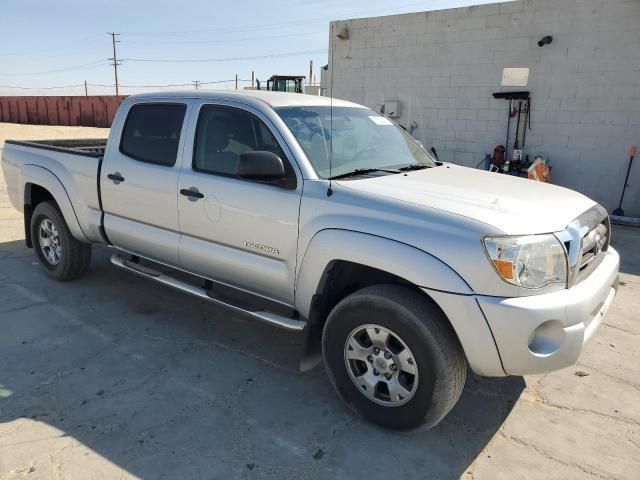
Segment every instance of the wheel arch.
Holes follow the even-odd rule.
[[[30,249],[33,245],[33,239],[31,238],[30,227],[32,215],[34,210],[38,204],[44,201],[51,201],[55,202],[69,228],[70,231],[77,240],[84,242],[89,242],[81,228],[71,201],[63,185],[57,177],[50,171],[42,167],[35,165],[25,165],[22,172],[23,182],[24,223],[26,244]]]
[[[310,243],[302,260],[296,284],[296,308],[307,320],[300,363],[301,371],[309,370],[321,361],[321,350],[320,346],[324,324],[330,311],[338,302],[351,293],[362,288],[377,284],[398,284],[417,292],[432,302],[441,310],[440,306],[422,288],[433,288],[463,294],[471,294],[472,290],[460,276],[441,260],[417,248],[394,240],[364,233],[344,230],[328,229],[317,233]],[[448,319],[448,326],[455,334],[455,330]]]

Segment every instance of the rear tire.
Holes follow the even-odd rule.
[[[365,288],[346,297],[335,306],[325,324],[322,341],[324,362],[329,376],[338,393],[352,409],[372,422],[387,428],[405,430],[418,428],[427,429],[437,425],[457,403],[465,384],[467,363],[462,349],[445,316],[431,300],[410,289],[395,285],[378,285]]]
[[[39,203],[34,210],[31,220],[31,236],[34,249],[41,265],[48,276],[59,281],[71,280],[82,276],[89,268],[91,261],[91,245],[80,242],[73,237],[60,211],[54,202],[47,201]]]

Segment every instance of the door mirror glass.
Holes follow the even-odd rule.
[[[236,174],[237,177],[251,180],[274,183],[283,182],[286,178],[284,163],[278,155],[268,151],[252,151],[240,154],[237,165]]]

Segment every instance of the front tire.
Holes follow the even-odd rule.
[[[466,360],[461,347],[445,316],[431,300],[410,289],[395,285],[378,285],[365,288],[346,297],[335,306],[325,324],[322,341],[324,362],[329,376],[338,393],[351,408],[367,419],[384,427],[402,430],[433,427],[445,417],[457,402],[464,387],[466,376]]]
[[[73,237],[61,213],[54,202],[41,202],[36,207],[31,218],[31,236],[34,249],[41,265],[48,276],[59,281],[65,281],[77,278],[84,274],[89,267],[91,260],[91,245],[80,242]]]

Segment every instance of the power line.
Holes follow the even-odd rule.
[[[197,82],[198,86],[212,84],[219,84],[224,83],[235,82],[235,79],[229,79],[227,80],[201,81],[193,81],[189,83],[181,83],[154,85],[118,85],[122,88],[159,88],[178,87],[182,87],[193,86]],[[113,84],[96,84],[88,83],[89,86],[106,87],[110,88],[114,86]],[[242,82],[246,82],[250,83],[252,80],[244,79],[238,79]]]
[[[0,55],[3,62],[13,63],[20,62],[26,59],[28,60],[49,59],[84,54],[84,52],[104,50],[104,42],[101,44],[89,44],[78,46],[75,48],[66,48],[56,49],[53,51],[59,53],[48,53],[36,54],[22,55],[18,58],[9,57],[13,53],[3,54]]]
[[[118,82],[118,66],[122,65],[122,61],[142,62],[181,63],[216,62],[231,61],[265,59],[270,58],[279,58],[311,54],[323,53],[325,50],[314,50],[255,56],[240,57],[218,58],[192,59],[161,59],[131,58],[119,59],[117,56],[116,44],[121,42],[114,37],[121,35],[119,33],[111,32],[106,33],[112,36],[113,57],[108,58],[114,68],[114,75],[117,86]],[[10,73],[0,73],[1,76],[26,76],[50,74],[70,72],[93,68],[103,64],[102,60],[88,63],[70,66],[52,70],[32,72]],[[287,37],[290,35],[281,35],[283,36],[265,37],[261,37],[253,38],[252,40],[271,38]]]
[[[104,61],[98,61],[79,65],[71,66],[53,70],[36,72],[16,73],[0,73],[0,75],[5,76],[22,76],[39,75],[55,73],[59,73],[75,71],[86,69],[93,68],[99,65],[104,65]]]
[[[84,84],[79,84],[75,85],[56,86],[42,87],[28,87],[8,85],[0,85],[0,88],[14,89],[25,90],[41,90],[62,89],[69,88],[82,87]]]
[[[323,53],[327,51],[324,49],[320,50],[312,50],[263,55],[240,57],[213,58],[191,59],[152,59],[130,58],[124,58],[123,61],[134,62],[172,63],[190,63],[213,62],[239,61],[242,60],[254,60],[276,58],[280,58],[314,54]]]
[[[60,46],[56,47],[49,47],[45,49],[40,49],[28,51],[15,52],[3,53],[1,57],[13,56],[17,56],[22,57],[27,56],[31,56],[35,54],[45,53],[60,50]],[[72,42],[66,42],[61,45],[72,45],[67,49],[78,49],[76,48],[84,49],[87,45],[86,40],[95,38],[98,39],[96,34],[81,38]],[[96,43],[95,41],[90,43]]]
[[[222,83],[235,82],[237,80],[235,79],[230,79],[232,80],[221,80],[215,81],[199,82],[200,85],[209,84],[218,84]],[[250,83],[251,81],[252,80],[244,79],[237,79],[240,82],[245,82]]]
[[[181,83],[179,84],[174,84],[152,85],[125,85],[119,84],[119,88],[159,88],[172,87],[191,86],[194,84],[190,83]],[[88,85],[92,86],[109,88],[113,88],[115,84],[95,84],[89,83]]]
[[[81,84],[58,86],[36,87],[29,87],[10,85],[0,85],[0,88],[26,90],[46,90],[84,87],[85,85],[95,87],[113,88],[115,84],[96,84],[88,82]],[[161,88],[182,87],[193,86],[195,81],[190,83],[175,83],[167,84],[145,85],[125,85],[119,84],[119,88]],[[227,80],[197,81],[198,86],[235,82],[235,79],[229,79]],[[250,83],[252,81],[248,79],[237,79],[240,82]]]
[[[160,43],[165,43],[173,45],[180,44],[206,44],[231,43],[249,41],[285,38],[300,36],[309,36],[327,33],[323,30],[321,31],[303,32],[278,35],[274,35],[255,37],[247,37],[232,39],[224,38],[226,39],[205,40],[201,39],[197,40],[176,41],[172,39],[164,41],[153,40],[145,41],[136,41],[126,40],[123,42],[129,45],[134,45],[141,44],[145,45],[150,44],[156,45]]]
[[[283,22],[268,24],[262,24],[237,27],[231,27],[214,29],[194,30],[176,31],[148,32],[125,32],[126,35],[131,36],[174,36],[187,35],[218,34],[216,33],[225,34],[235,32],[252,31],[257,30],[268,29],[322,22],[326,21],[326,17],[315,17],[313,18],[305,19],[294,21]]]

